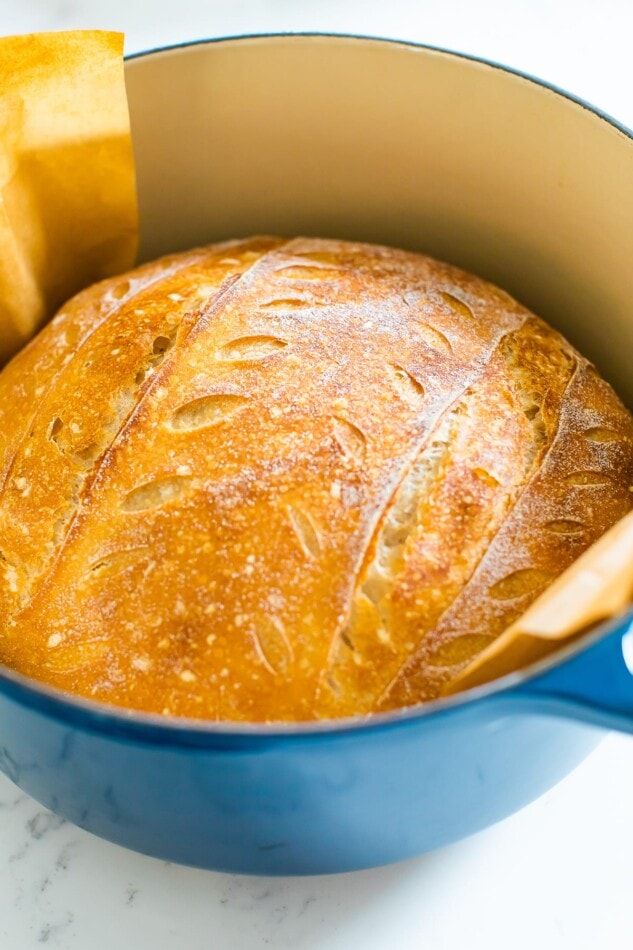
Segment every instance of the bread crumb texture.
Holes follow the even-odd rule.
[[[552,579],[632,507],[633,420],[606,382],[562,337],[493,285],[427,257],[376,246],[303,238],[288,240],[264,237],[206,247],[159,260],[83,291],[0,373],[0,659],[9,666],[64,690],[107,703],[169,715],[233,721],[308,720],[371,713],[431,700],[456,673],[523,612]]]

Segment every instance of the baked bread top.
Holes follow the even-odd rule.
[[[509,625],[555,576],[632,507],[633,419],[598,373],[562,337],[496,287],[446,264],[386,247],[313,239],[256,238],[202,248],[160,260],[80,292],[0,375],[0,601],[0,660],[27,675],[84,696],[137,709],[217,720],[302,720],[368,713],[432,699],[458,670]]]

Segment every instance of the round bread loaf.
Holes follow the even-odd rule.
[[[313,239],[254,238],[167,257],[80,293],[0,375],[2,473],[0,505],[0,659],[9,666],[68,691],[123,706],[179,716],[246,721],[302,720],[371,713],[434,698],[450,678],[522,613],[543,588],[631,507],[633,419],[593,368],[557,333],[491,284],[430,258],[382,247]]]

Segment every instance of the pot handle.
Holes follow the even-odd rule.
[[[584,649],[573,653],[557,665],[513,688],[512,695],[537,705],[540,711],[564,716],[605,728],[633,734],[633,611],[624,617],[620,617],[606,634],[596,631],[596,638]]]

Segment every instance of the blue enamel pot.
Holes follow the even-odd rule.
[[[238,38],[162,50],[128,60],[127,80],[139,180],[143,258],[208,241],[260,232],[347,237],[422,250],[479,273],[500,284],[553,324],[594,360],[626,400],[633,395],[627,361],[633,345],[633,269],[629,266],[633,231],[633,140],[627,131],[566,94],[500,67],[434,49],[355,37],[303,35]],[[170,719],[115,709],[65,695],[0,669],[0,767],[10,779],[53,811],[97,835],[148,854],[204,868],[262,874],[304,874],[346,871],[389,863],[443,846],[500,820],[539,796],[577,765],[599,742],[604,729],[633,730],[633,612],[598,628],[540,664],[478,689],[435,703],[369,719],[307,724],[236,726]]]

